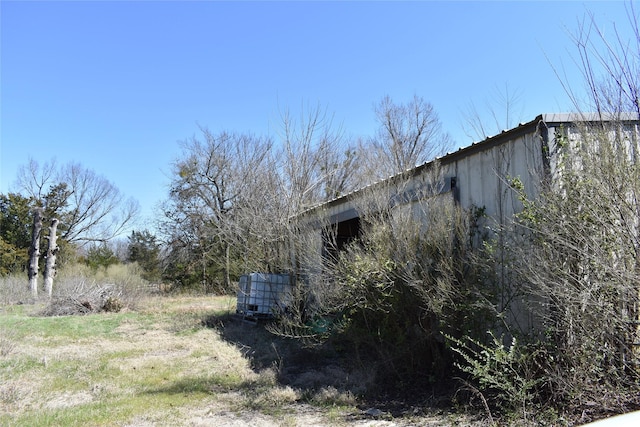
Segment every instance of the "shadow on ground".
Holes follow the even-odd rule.
[[[355,395],[363,408],[374,406],[399,417],[428,407],[432,410],[444,409],[450,406],[451,384],[439,385],[417,391],[412,389],[400,394],[397,389],[391,391],[384,389],[385,385],[376,384],[375,372],[380,370],[372,368],[372,359],[364,360],[351,349],[345,348],[337,349],[329,343],[314,347],[305,347],[300,341],[276,336],[265,329],[266,324],[262,322],[248,322],[233,314],[207,316],[203,321],[205,325],[218,331],[223,339],[239,348],[250,362],[253,370],[259,372],[270,367],[276,372],[279,383],[302,391],[303,395],[313,396],[328,390]]]
[[[266,330],[264,320],[258,323],[246,321],[232,313],[219,316],[210,316],[204,319],[204,324],[219,331],[223,339],[239,348],[250,362],[253,370],[258,372],[271,367],[278,375],[278,382],[303,390],[316,391],[330,387],[357,395],[363,395],[372,379],[365,369],[349,358],[348,354],[338,352],[328,344],[309,348],[304,346],[298,340],[279,337]]]

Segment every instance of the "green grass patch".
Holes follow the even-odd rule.
[[[85,426],[90,425],[97,426],[102,425],[106,426],[118,424],[114,421],[119,419],[124,420],[128,419],[138,412],[134,404],[116,404],[119,402],[109,401],[98,401],[91,403],[53,409],[46,409],[39,411],[33,411],[16,417],[7,424],[3,423],[9,418],[0,417],[0,421],[4,425],[54,426]]]
[[[34,307],[32,305],[18,304],[12,305],[6,305],[0,306],[0,314],[4,315],[13,316],[25,316],[29,314],[34,311]]]
[[[81,316],[39,317],[20,315],[0,315],[0,331],[10,331],[16,339],[22,339],[26,337],[38,337],[59,342],[109,336],[114,334],[114,330],[121,324],[123,320],[132,317],[131,313],[106,313]]]

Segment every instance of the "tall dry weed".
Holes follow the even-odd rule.
[[[26,273],[22,275],[18,274],[14,274],[6,276],[0,276],[0,305],[9,305],[22,303],[32,300],[31,296],[28,290],[28,279]]]

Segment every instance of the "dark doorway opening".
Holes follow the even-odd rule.
[[[325,257],[336,258],[340,251],[345,249],[346,245],[359,238],[361,231],[361,224],[359,216],[354,218],[332,224],[331,227],[323,232],[323,253]]]

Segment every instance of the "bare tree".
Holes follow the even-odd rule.
[[[292,257],[294,243],[291,219],[300,212],[322,201],[339,196],[354,188],[357,166],[355,149],[347,144],[341,130],[332,128],[332,121],[322,109],[318,107],[301,112],[300,119],[296,119],[287,111],[282,114],[282,131],[277,145],[271,139],[244,134],[222,132],[215,134],[201,127],[201,134],[182,143],[183,153],[174,166],[170,198],[166,211],[165,232],[174,247],[173,256],[188,252],[193,265],[197,259],[203,282],[221,280],[224,288],[228,289],[234,276],[247,271],[291,271],[295,263]]]
[[[603,24],[597,22],[593,13],[589,13],[579,22],[577,31],[570,36],[576,48],[577,56],[574,61],[583,78],[583,88],[578,88],[558,67],[552,66],[554,70],[576,110],[584,112],[597,112],[609,119],[611,114],[634,113],[640,118],[640,19],[633,0],[625,4],[628,19],[628,23],[611,23],[612,29],[605,29]]]
[[[38,268],[40,253],[40,243],[42,224],[43,211],[41,207],[36,207],[33,212],[33,221],[31,243],[29,250],[29,256],[30,258],[28,270],[29,284],[29,288],[33,297],[37,297],[38,291],[37,281],[39,266]]]
[[[230,283],[231,251],[235,248],[246,251],[249,244],[260,240],[256,235],[252,240],[245,235],[251,231],[242,228],[240,207],[258,203],[263,199],[258,198],[253,202],[247,199],[256,194],[259,187],[270,182],[260,173],[269,169],[272,141],[267,138],[260,138],[249,135],[224,132],[215,134],[205,128],[201,128],[201,136],[192,138],[182,143],[183,151],[182,157],[174,163],[174,177],[171,187],[169,205],[166,210],[165,232],[171,241],[173,256],[178,256],[185,251],[198,253],[202,283],[218,280],[208,273],[209,266],[222,271],[222,287],[227,290]],[[236,245],[242,235],[247,245]],[[193,258],[192,254],[186,254],[187,258]],[[263,194],[270,193],[264,188]]]
[[[294,214],[325,200],[336,197],[354,189],[357,184],[358,156],[354,147],[348,144],[341,128],[335,128],[331,119],[324,110],[317,106],[302,111],[298,120],[294,119],[288,110],[282,114],[282,129],[281,138],[282,154],[276,156],[280,161],[279,167],[282,172],[282,194],[288,199],[289,213]]]
[[[70,164],[61,170],[60,182],[66,183],[69,190],[69,197],[66,201],[69,207],[69,212],[64,218],[67,224],[61,237],[70,242],[106,242],[122,234],[135,219],[139,209],[139,204],[131,198],[127,199],[113,184],[103,177],[90,170],[83,167],[79,164]]]
[[[53,284],[56,273],[56,258],[59,251],[57,244],[57,229],[59,221],[57,218],[53,218],[50,223],[48,237],[48,245],[45,259],[44,282],[44,289],[50,299],[52,296]]]
[[[441,123],[433,106],[421,97],[415,95],[407,104],[396,104],[387,95],[375,106],[374,110],[379,126],[375,137],[371,140],[373,160],[369,162],[370,168],[369,172],[374,179],[384,178],[407,170],[432,159],[438,155],[443,154],[451,144],[449,135],[443,131]]]
[[[465,112],[463,113],[465,122],[462,126],[466,135],[474,141],[480,141],[490,136],[495,135],[506,129],[511,129],[520,121],[522,114],[521,104],[522,100],[522,93],[517,90],[512,90],[507,83],[503,89],[496,87],[482,108],[477,107],[475,103],[471,102]]]
[[[78,164],[73,163],[60,167],[54,161],[40,165],[33,159],[19,169],[17,182],[20,189],[34,199],[42,214],[40,225],[43,219],[51,222],[45,274],[45,285],[47,294],[51,296],[55,271],[56,256],[58,251],[57,240],[58,225],[61,225],[60,238],[70,243],[83,244],[89,242],[105,242],[119,235],[133,222],[138,211],[138,203],[131,199],[126,200],[114,185],[104,178]],[[30,272],[30,286],[33,292],[33,285]],[[34,222],[34,234],[36,229]]]
[[[27,164],[19,168],[17,184],[21,191],[32,197],[45,208],[45,212],[50,216],[57,216],[61,223],[61,238],[71,243],[98,242],[105,242],[121,234],[135,219],[139,209],[138,203],[132,199],[126,199],[119,189],[105,178],[75,162],[59,167],[55,162],[45,163],[42,167],[32,158]]]

